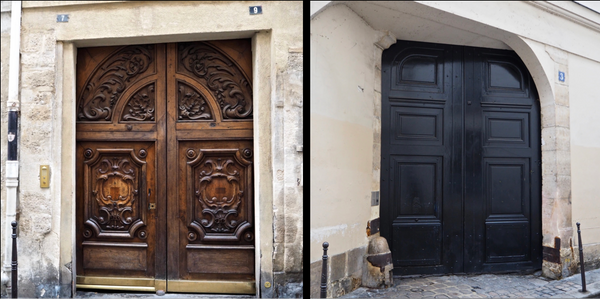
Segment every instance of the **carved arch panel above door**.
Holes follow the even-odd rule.
[[[250,78],[239,65],[226,53],[207,43],[180,43],[178,46],[178,52],[176,73],[183,74],[194,78],[197,80],[210,91],[214,99],[216,99],[223,120],[252,120],[252,91]]]
[[[86,81],[84,87],[79,91],[77,101],[78,112],[77,117],[77,121],[111,121],[114,114],[113,109],[120,99],[123,92],[136,82],[145,77],[157,73],[156,59],[157,55],[157,48],[153,45],[139,45],[123,47],[108,55],[97,65],[85,64],[90,68],[94,67]]]

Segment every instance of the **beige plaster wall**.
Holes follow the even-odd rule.
[[[136,2],[110,1],[77,3],[73,1],[33,2],[24,1],[23,5],[21,51],[21,100],[20,183],[19,190],[21,235],[19,252],[23,258],[19,266],[23,296],[57,296],[54,286],[60,281],[68,289],[71,266],[73,223],[67,218],[72,216],[73,200],[72,159],[74,132],[68,113],[73,114],[72,103],[62,103],[73,99],[73,85],[63,80],[73,80],[73,47],[155,43],[254,37],[255,48],[260,50],[257,83],[259,107],[255,120],[262,119],[254,126],[261,132],[256,135],[255,161],[260,168],[257,211],[274,211],[270,219],[257,216],[264,227],[258,228],[264,237],[256,244],[263,256],[258,265],[266,273],[261,279],[274,285],[267,289],[262,282],[261,295],[268,297],[294,294],[301,285],[302,259],[302,187],[300,183],[302,156],[302,2],[275,2],[261,3],[239,2]],[[40,189],[38,176],[40,164],[49,164],[51,168],[50,189]],[[3,11],[2,58],[2,83],[4,88],[5,57],[8,53],[7,36],[4,32],[4,15]],[[262,5],[263,15],[249,16],[249,5]],[[69,23],[56,23],[56,16],[58,14],[69,14]],[[278,179],[276,183],[262,184],[264,180],[273,181],[275,172]],[[287,274],[298,276],[286,285]],[[3,106],[5,101],[7,90],[2,87]],[[4,105],[1,120],[6,121]],[[3,133],[2,146],[7,146]]]
[[[573,228],[576,229],[576,222],[580,222],[583,245],[600,246],[600,119],[598,115],[600,108],[600,93],[596,87],[600,76],[600,63],[577,55],[569,55],[569,94],[571,115],[570,119],[571,129],[571,156],[573,224]]]
[[[322,253],[322,243],[326,241],[330,243],[328,254],[332,256],[367,244],[366,225],[371,215],[371,181],[373,162],[373,137],[375,61],[375,44],[376,32],[345,5],[336,5],[329,8],[311,20],[311,93],[310,98],[311,159],[310,180],[311,196],[310,262],[320,260]]]

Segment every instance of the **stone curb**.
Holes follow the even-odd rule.
[[[600,282],[596,282],[592,284],[586,284],[586,292],[584,293],[581,292],[581,287],[577,290],[576,291],[572,291],[562,294],[556,295],[549,298],[593,298],[600,297]]]
[[[567,296],[570,298],[585,298],[600,297],[600,269],[596,269],[594,270],[586,271],[586,293],[580,292],[581,288],[581,274],[577,274],[564,279],[562,280],[573,282],[579,284],[579,289],[575,291],[571,291],[563,294],[551,297],[552,298],[559,298],[562,296]]]

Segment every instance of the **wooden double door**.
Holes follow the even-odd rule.
[[[212,293],[255,293],[255,267],[253,169],[253,115],[251,46],[249,40],[140,45],[78,49],[77,74],[76,220],[77,288]]]
[[[395,274],[472,273],[508,271],[541,268],[541,198],[540,110],[534,83],[525,66],[513,51],[412,42],[399,41],[383,53],[382,73],[381,233],[388,241],[392,251]]]

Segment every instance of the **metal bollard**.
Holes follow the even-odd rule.
[[[327,279],[328,273],[327,260],[328,262],[327,250],[329,245],[328,242],[324,242],[323,245],[323,252],[324,250],[323,257],[322,268],[321,285],[321,289],[320,298],[326,298],[327,294]]]
[[[580,262],[581,270],[582,288],[581,292],[586,292],[586,286],[585,275],[584,262],[583,249],[581,237],[580,224],[578,221],[576,224],[577,225],[577,229],[578,237]]]
[[[12,277],[11,284],[11,290],[12,288],[11,297],[14,298],[18,298],[17,277],[17,235],[16,231],[17,227],[17,222],[12,220],[11,224],[12,228],[12,258],[11,279]]]

